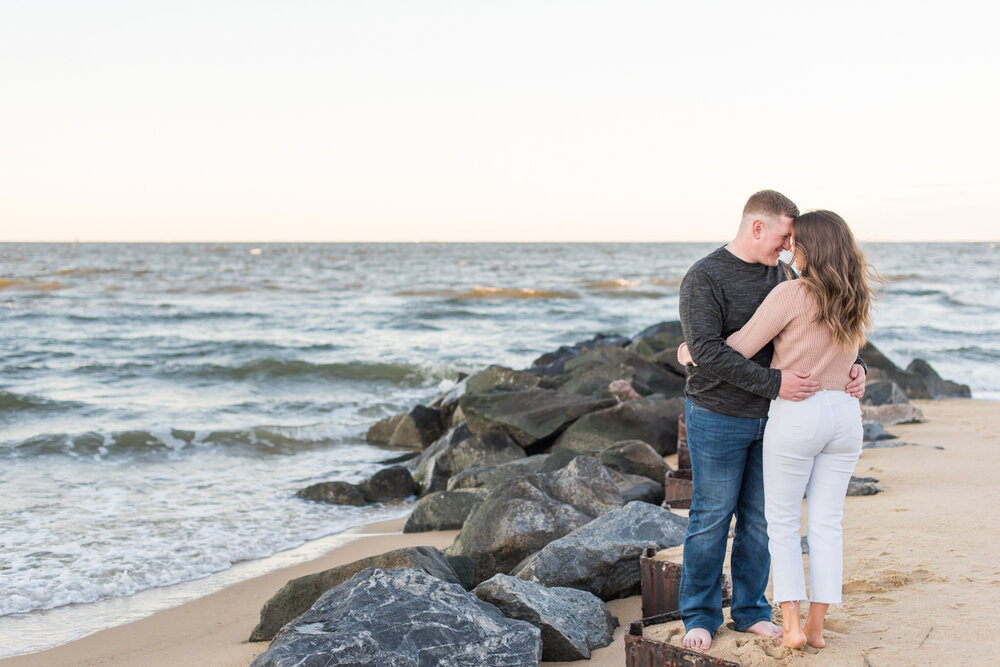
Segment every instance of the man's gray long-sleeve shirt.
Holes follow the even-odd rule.
[[[781,371],[769,368],[774,346],[770,343],[749,360],[728,346],[725,341],[730,334],[744,326],[773,287],[786,279],[784,263],[774,266],[745,262],[722,247],[697,262],[690,268],[682,282],[679,295],[680,317],[685,339],[698,366],[689,368],[685,393],[695,403],[714,412],[730,416],[760,418],[767,416],[770,401],[778,396],[781,383]]]

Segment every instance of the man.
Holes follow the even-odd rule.
[[[777,191],[765,190],[752,195],[746,204],[735,240],[693,264],[680,287],[680,319],[690,354],[697,366],[688,367],[685,414],[693,477],[693,495],[685,541],[679,602],[686,631],[683,646],[701,650],[709,648],[716,629],[722,624],[721,577],[730,525],[735,513],[736,521],[731,558],[733,593],[731,616],[737,631],[780,637],[783,630],[771,622],[771,607],[765,596],[770,564],[764,506],[762,462],[763,435],[770,401],[777,397],[798,402],[814,394],[820,386],[804,372],[769,368],[773,352],[771,343],[749,360],[725,344],[726,337],[744,325],[774,286],[786,279],[786,267],[779,259],[780,252],[791,249],[792,224],[799,211],[792,201]],[[859,361],[852,369],[847,392],[859,397],[864,393],[865,370]]]

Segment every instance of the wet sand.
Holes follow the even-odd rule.
[[[887,428],[910,446],[864,450],[855,474],[879,478],[884,494],[847,498],[844,518],[845,540],[844,604],[832,608],[828,616],[827,648],[798,651],[776,650],[764,640],[723,628],[717,635],[713,654],[748,665],[990,665],[1000,650],[1000,548],[991,542],[1000,532],[1000,483],[1000,402],[958,399],[941,401],[916,401],[928,420],[923,424],[891,426]],[[458,531],[401,535],[402,519],[369,526],[354,540],[313,561],[260,576],[139,621],[99,632],[47,651],[1,660],[0,667],[57,667],[67,665],[149,666],[188,664],[210,667],[246,666],[267,646],[245,641],[258,619],[260,606],[288,580],[402,546],[429,545],[444,548],[452,542]],[[608,603],[620,622],[613,645],[594,651],[591,661],[549,664],[620,667],[624,662],[623,636],[626,623],[641,617],[641,601],[634,597]]]

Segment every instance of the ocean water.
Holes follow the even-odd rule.
[[[677,318],[677,287],[689,265],[719,244],[0,244],[0,643],[0,657],[37,650],[174,605],[251,575],[318,555],[351,527],[407,513],[407,502],[360,508],[322,505],[296,499],[293,492],[317,480],[360,480],[393,453],[366,445],[363,435],[371,422],[432,398],[462,373],[493,363],[523,368],[540,354],[601,332],[633,335],[651,324]],[[869,258],[885,278],[872,341],[900,366],[924,357],[946,378],[969,384],[976,398],[1000,398],[1000,247],[991,243],[865,245]]]

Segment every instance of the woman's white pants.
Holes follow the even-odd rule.
[[[773,599],[778,602],[807,600],[799,531],[803,496],[806,495],[810,573],[810,601],[820,603],[837,604],[841,602],[843,558],[843,546],[841,522],[846,491],[861,450],[863,433],[859,400],[841,391],[821,391],[802,401],[796,402],[779,399],[772,401],[764,434],[763,465],[766,516],[773,575]]]

